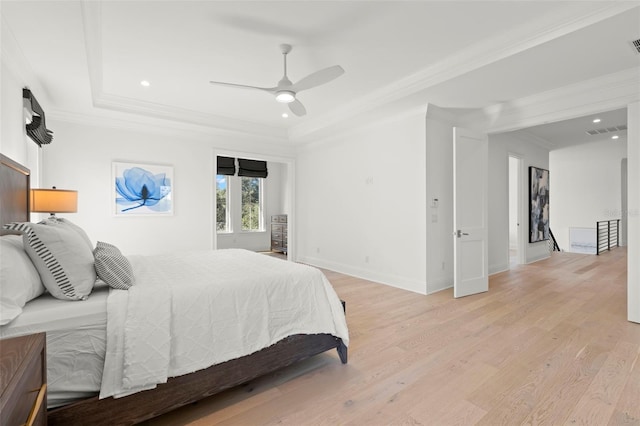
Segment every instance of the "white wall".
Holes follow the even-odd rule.
[[[24,83],[18,79],[9,71],[3,59],[0,76],[1,82],[1,107],[2,119],[0,123],[0,152],[18,162],[25,165],[27,161],[27,138],[24,127],[23,107],[22,98],[22,87]],[[35,145],[32,141],[31,144]]]
[[[51,127],[55,132],[55,142],[43,149],[43,188],[55,185],[60,188],[79,190],[78,213],[65,216],[85,229],[94,242],[98,240],[113,243],[126,254],[150,254],[181,250],[213,248],[215,192],[213,163],[216,149],[230,146],[248,152],[255,152],[262,144],[258,141],[235,138],[229,135],[219,136],[189,134],[185,132],[173,132],[161,129],[154,133],[142,131],[86,125],[52,120]],[[166,217],[115,217],[112,213],[112,178],[111,165],[113,161],[134,162],[169,165],[174,167],[174,215]],[[279,149],[271,146],[269,156]],[[281,155],[287,155],[286,149],[282,149]]]
[[[620,219],[622,214],[621,195],[621,162],[627,155],[627,141],[615,141],[607,139],[551,151],[549,158],[550,182],[550,224],[561,249],[571,252],[569,237],[569,229],[573,227],[596,229],[596,221]]]
[[[296,200],[298,260],[307,263],[421,293],[426,293],[426,245],[425,136],[424,111],[407,113],[342,134],[307,144],[299,149],[296,165]]]
[[[8,50],[13,46],[9,41],[10,34],[5,33],[6,29],[3,29],[2,34],[3,41],[0,68],[0,152],[13,160],[30,168],[32,173],[31,179],[33,184],[39,182],[40,178],[38,172],[40,159],[38,146],[26,136],[22,92],[22,88],[30,86],[30,72],[14,63],[8,61]],[[39,102],[45,109],[47,105],[45,96],[39,97],[40,93],[36,91]]]
[[[509,269],[509,190],[508,186],[509,173],[508,162],[509,154],[514,154],[522,159],[521,179],[522,185],[521,192],[525,195],[522,199],[520,225],[528,230],[528,175],[529,165],[549,170],[549,150],[524,139],[512,133],[499,134],[489,135],[489,270],[491,274]],[[524,251],[524,259],[527,264],[550,256],[547,241],[528,244],[528,233],[520,231],[525,238]],[[551,209],[556,209],[554,205],[550,203]],[[553,180],[553,174],[549,177]]]

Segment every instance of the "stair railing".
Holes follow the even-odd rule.
[[[615,220],[599,221],[596,223],[597,237],[597,255],[603,252],[619,246],[619,233],[620,219],[613,219]]]
[[[560,252],[561,250],[550,228],[549,231],[550,238],[548,239],[549,249],[550,252],[556,251]]]

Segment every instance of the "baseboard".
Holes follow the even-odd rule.
[[[314,257],[298,256],[297,261],[303,263],[320,268],[326,269],[374,282],[405,290],[420,294],[426,295],[426,284],[425,282],[406,277],[393,274],[387,274],[362,268],[355,267],[351,265],[328,261],[327,260]]]
[[[529,259],[527,259],[527,264],[535,263],[536,262],[546,259],[547,259],[551,256],[548,254],[546,255],[544,255],[536,257]]]
[[[453,286],[453,282],[451,278],[440,278],[434,280],[427,285],[427,294],[433,294],[440,291],[454,287]]]
[[[510,269],[509,264],[501,263],[500,264],[490,265],[489,268],[489,275],[493,275],[498,273],[507,271]]]

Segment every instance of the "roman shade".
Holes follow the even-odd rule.
[[[254,177],[265,178],[268,176],[267,163],[266,161],[256,160],[242,159],[238,159],[239,166],[238,175],[239,176]]]
[[[217,156],[217,175],[228,175],[232,176],[236,174],[235,162],[235,158],[229,157]]]
[[[28,113],[31,117],[31,121],[26,124],[26,134],[39,146],[51,143],[53,132],[46,128],[44,112],[34,96],[29,89],[23,87],[23,100],[24,106]]]

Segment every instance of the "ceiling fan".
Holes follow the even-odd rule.
[[[281,44],[280,48],[284,58],[284,75],[275,87],[269,88],[222,82],[210,81],[211,84],[243,88],[256,89],[275,94],[276,101],[289,104],[289,108],[296,116],[305,116],[306,110],[302,103],[296,97],[297,93],[329,82],[343,74],[344,70],[341,66],[337,65],[322,69],[307,76],[294,84],[287,78],[287,54],[292,50],[292,46],[288,44]]]

